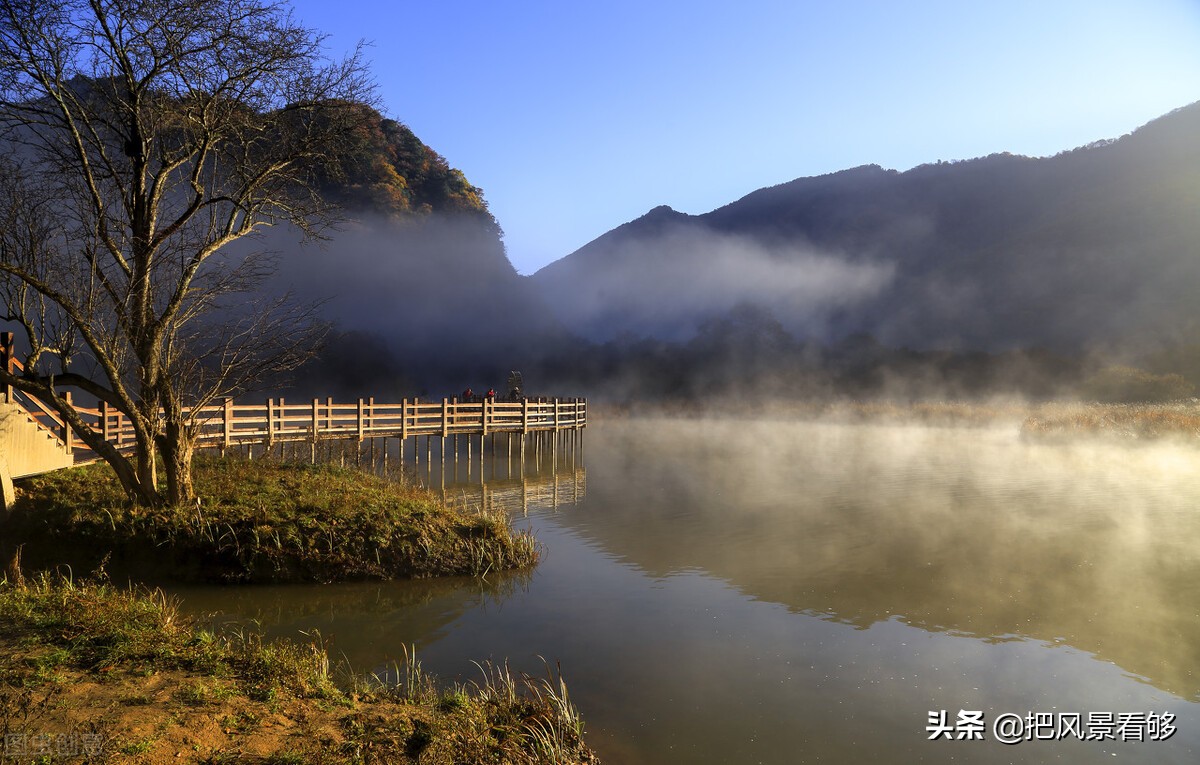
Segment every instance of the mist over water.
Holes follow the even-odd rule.
[[[693,228],[677,223],[624,243],[621,250],[598,253],[605,267],[583,275],[573,272],[567,260],[549,266],[534,280],[542,286],[542,294],[565,324],[592,340],[607,341],[625,334],[648,334],[671,340],[689,340],[706,319],[720,316],[741,305],[753,305],[779,316],[787,329],[800,335],[824,336],[831,316],[877,296],[893,278],[895,265],[889,261],[852,257],[801,243],[767,245],[749,236]]]
[[[445,677],[477,678],[471,659],[510,659],[515,668],[540,674],[542,657],[560,663],[587,724],[588,739],[607,763],[976,762],[1195,762],[1200,743],[1200,448],[1168,443],[1029,442],[1012,427],[952,428],[752,420],[650,418],[602,422],[588,429],[585,448],[586,490],[578,501],[531,507],[516,523],[531,525],[546,546],[545,561],[529,574],[445,583],[392,583],[247,591],[234,609],[288,634],[316,628],[362,670],[383,670],[414,642],[425,667]],[[983,709],[989,722],[1003,712],[1172,712],[1178,732],[1168,741],[1027,741],[1013,747],[986,741],[927,741],[928,712]],[[193,592],[184,603],[206,611],[204,593]]]

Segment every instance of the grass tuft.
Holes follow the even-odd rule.
[[[505,665],[481,665],[484,681],[442,688],[423,671],[411,647],[393,679],[352,676],[344,686],[333,683],[329,658],[319,634],[307,642],[265,641],[258,633],[236,629],[216,635],[180,615],[174,602],[157,592],[41,574],[22,584],[0,582],[0,734],[19,736],[36,733],[52,715],[54,724],[87,730],[86,710],[61,703],[68,687],[93,686],[91,693],[110,693],[103,707],[136,706],[134,717],[167,720],[148,736],[144,729],[106,720],[104,757],[118,753],[157,762],[178,756],[181,745],[198,746],[190,736],[207,725],[220,729],[222,747],[209,742],[204,762],[231,762],[248,746],[258,751],[256,762],[387,762],[438,765],[486,763],[594,763],[595,757],[582,741],[583,728],[557,667],[544,678],[515,677]],[[267,721],[285,717],[305,735],[272,739]],[[72,679],[59,684],[39,668],[47,662]],[[151,681],[172,678],[168,692],[151,692]]]

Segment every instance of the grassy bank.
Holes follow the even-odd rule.
[[[397,667],[396,683],[337,673],[321,643],[265,642],[254,633],[213,634],[181,616],[160,593],[123,590],[104,583],[83,584],[42,576],[31,582],[7,580],[0,584],[0,747],[0,762],[49,762],[72,761],[150,763],[172,762],[353,763],[582,763],[595,761],[581,739],[583,727],[560,679],[549,671],[545,678],[516,677],[504,667],[483,667],[479,682],[438,688],[413,660]]]
[[[78,571],[90,571],[107,556],[110,570],[139,577],[197,581],[250,582],[314,581],[483,574],[489,571],[530,566],[538,559],[538,545],[529,533],[513,533],[506,518],[487,518],[451,511],[426,492],[347,468],[199,457],[194,477],[201,502],[194,506],[151,509],[134,507],[124,498],[113,472],[102,464],[48,474],[20,482],[14,511],[0,532],[8,547],[24,542],[25,561],[41,568],[68,562]]]
[[[1166,402],[1113,404],[1081,401],[1027,402],[1016,400],[975,401],[963,400],[896,401],[884,399],[861,400],[844,399],[828,401],[735,401],[717,406],[703,407],[689,403],[674,405],[633,407],[593,404],[591,409],[606,419],[618,419],[637,416],[664,417],[733,417],[789,419],[854,424],[920,424],[941,427],[983,427],[1019,425],[1025,435],[1033,437],[1070,437],[1076,435],[1098,435],[1124,440],[1167,438],[1200,441],[1200,400],[1190,399]]]
[[[1200,405],[1191,400],[1184,402],[1153,404],[1068,404],[1046,405],[1028,416],[1022,424],[1022,433],[1031,437],[1050,438],[1089,434],[1099,435],[1124,440],[1137,440],[1173,438],[1200,443]]]

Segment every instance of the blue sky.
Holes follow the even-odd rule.
[[[969,158],[1003,151],[1040,156],[1126,133],[1160,115],[1200,99],[1200,4],[1197,0],[897,2],[872,1],[610,2],[597,3],[452,0],[294,0],[295,15],[306,24],[329,34],[329,51],[339,53],[365,38],[386,114],[405,123],[482,189],[506,233],[509,257],[520,272],[529,273],[661,203],[692,214],[707,212],[758,188],[869,163],[903,170],[925,162]]]

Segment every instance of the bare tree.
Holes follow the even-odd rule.
[[[30,348],[25,373],[0,378],[57,410],[87,444],[111,464],[131,497],[142,504],[193,500],[190,457],[198,423],[186,413],[218,396],[236,393],[256,374],[295,367],[308,341],[306,316],[277,310],[226,311],[271,265],[261,252],[234,244],[273,224],[288,223],[313,236],[333,219],[315,187],[343,142],[368,117],[373,88],[359,50],[340,61],[324,57],[322,36],[294,21],[285,5],[275,0],[0,0],[0,288],[9,321],[18,324]],[[58,390],[73,385],[129,416],[135,436],[136,454],[128,460],[92,431]],[[158,456],[168,479],[165,497],[157,488]]]

